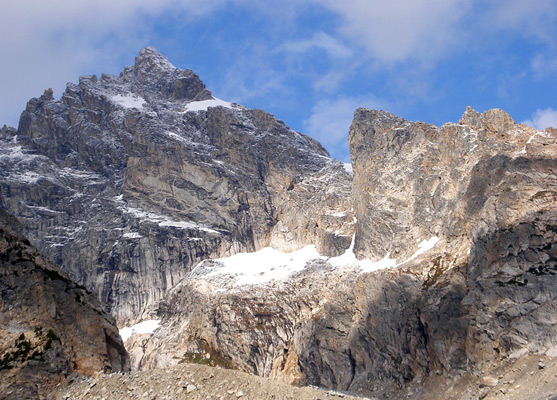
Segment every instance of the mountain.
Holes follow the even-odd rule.
[[[78,85],[70,84],[59,101],[49,91],[28,103],[17,130],[5,127],[0,133],[0,205],[20,218],[32,243],[64,268],[69,276],[97,295],[121,327],[141,322],[157,329],[132,335],[126,342],[133,370],[165,368],[186,362],[233,368],[299,385],[310,385],[383,398],[486,398],[523,393],[509,381],[531,384],[518,370],[546,379],[554,370],[556,324],[557,214],[557,130],[549,128],[542,132],[517,123],[501,109],[479,113],[468,107],[459,121],[438,126],[409,121],[384,111],[357,109],[350,129],[349,140],[353,173],[329,155],[318,142],[290,129],[269,114],[214,98],[194,72],[178,70],[153,48],[147,48],[118,76],[82,77]],[[555,389],[548,382],[533,393],[542,398]]]
[[[73,283],[65,273],[39,253],[22,234],[23,228],[17,219],[0,209],[0,398],[5,399],[33,399],[46,398],[56,385],[73,374],[86,375],[102,372],[116,372],[129,371],[129,358],[112,317],[104,312],[97,298],[83,287]]]
[[[133,67],[127,67],[119,76],[81,77],[78,85],[69,83],[60,100],[55,100],[49,89],[39,98],[30,100],[16,130],[5,128],[0,135],[0,206],[13,212],[22,222],[31,241],[47,256],[62,266],[72,279],[98,294],[104,306],[122,324],[140,316],[143,311],[160,299],[202,260],[272,246],[285,250],[295,249],[304,244],[314,244],[325,254],[337,255],[348,247],[354,228],[349,203],[351,177],[340,162],[331,159],[325,149],[313,139],[293,131],[265,111],[252,110],[214,98],[195,73],[177,69],[154,49],[149,47],[142,50]]]

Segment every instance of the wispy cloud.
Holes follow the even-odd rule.
[[[327,149],[334,149],[336,155],[344,161],[349,161],[348,141],[347,140],[349,129],[353,119],[354,111],[359,107],[365,107],[379,109],[388,107],[387,103],[376,98],[372,95],[367,96],[349,97],[340,97],[333,100],[323,100],[316,103],[312,109],[312,114],[304,123],[304,127],[307,133],[321,142]]]
[[[352,54],[352,50],[339,40],[323,32],[316,32],[311,38],[302,40],[285,42],[281,47],[281,50],[293,53],[305,53],[312,50],[320,50],[325,51],[330,58],[349,58]]]
[[[557,45],[557,8],[554,0],[538,0],[534,3],[521,0],[495,0],[486,5],[481,2],[482,7],[482,11],[483,30],[512,30],[524,36],[534,37],[552,46]]]
[[[456,28],[461,17],[467,13],[469,2],[463,2],[459,0],[434,0],[416,1],[412,0],[374,1],[348,0],[341,2],[330,0],[314,0],[341,17],[340,32],[346,37],[364,48],[374,60],[387,64],[412,60],[427,62],[432,58],[437,58],[440,52],[447,49],[458,37]]]
[[[539,54],[534,57],[531,62],[531,68],[537,78],[543,78],[550,75],[554,76],[557,72],[557,56],[553,53],[551,54]]]
[[[543,130],[548,127],[553,127],[557,128],[557,109],[547,108],[545,109],[540,109],[536,110],[530,119],[522,122],[523,123],[533,127],[538,130]]]

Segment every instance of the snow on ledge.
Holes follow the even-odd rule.
[[[142,210],[137,208],[129,207],[125,204],[124,204],[118,208],[126,213],[134,216],[142,221],[148,221],[156,223],[161,227],[170,227],[188,230],[200,230],[208,233],[220,235],[220,232],[210,228],[187,221],[176,221],[166,216],[160,215]],[[114,199],[117,201],[124,203],[120,195]]]
[[[124,233],[122,237],[125,238],[134,239],[138,239],[143,238],[143,236],[137,232],[130,232],[128,233]]]
[[[337,268],[340,268],[352,266],[357,266],[364,272],[371,272],[383,269],[397,267],[406,263],[416,258],[420,255],[432,249],[437,244],[440,239],[437,237],[433,237],[428,240],[421,241],[418,245],[418,250],[413,255],[403,262],[397,264],[396,259],[391,259],[389,253],[382,259],[378,261],[372,261],[368,259],[358,260],[355,255],[353,250],[355,241],[355,235],[354,234],[350,247],[345,252],[345,253],[337,257],[330,258],[328,261],[331,265]]]
[[[252,253],[239,253],[230,257],[201,261],[191,273],[204,280],[220,282],[233,282],[233,286],[258,285],[273,281],[285,281],[294,273],[304,270],[312,260],[321,260],[326,262],[335,269],[351,268],[356,267],[363,273],[367,273],[384,269],[398,267],[410,261],[433,248],[440,239],[435,237],[421,241],[416,252],[409,259],[399,263],[388,254],[382,259],[378,261],[372,261],[368,259],[358,260],[354,253],[355,234],[350,246],[342,255],[335,257],[326,257],[319,254],[313,244],[291,253],[286,253],[267,247]],[[214,261],[216,264],[205,264],[206,261]],[[221,288],[216,291],[226,290]]]
[[[421,241],[418,245],[418,250],[409,258],[405,261],[398,265],[400,265],[406,263],[412,260],[422,254],[430,250],[438,243],[440,239],[438,237],[434,236],[429,239],[430,240],[425,240]]]
[[[142,109],[146,102],[141,96],[128,94],[127,95],[117,94],[118,95],[110,96],[110,100],[116,104],[122,107],[127,109],[131,108]]]
[[[215,98],[208,100],[189,102],[191,103],[187,104],[183,112],[187,112],[192,111],[192,112],[203,111],[207,111],[209,107],[215,107],[220,106],[228,108],[233,108],[232,103],[228,102]]]
[[[161,320],[147,320],[139,323],[130,327],[125,327],[119,330],[120,335],[124,343],[132,336],[138,334],[152,334],[155,330],[159,328]]]
[[[287,254],[269,247],[264,248],[258,251],[250,253],[239,253],[229,257],[213,260],[222,263],[221,267],[216,267],[203,278],[215,277],[220,275],[231,276],[235,279],[235,286],[260,284],[268,282],[272,280],[284,280],[293,273],[303,270],[308,262],[315,259],[327,259],[318,253],[314,245],[310,245],[298,250]]]

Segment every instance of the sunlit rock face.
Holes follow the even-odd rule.
[[[553,157],[551,146],[555,134],[538,131],[524,125],[515,125],[511,117],[501,110],[491,110],[481,114],[468,108],[458,123],[448,123],[440,127],[420,122],[411,122],[383,111],[360,109],[356,111],[349,138],[354,174],[353,196],[358,224],[355,251],[358,256],[381,257],[388,253],[394,258],[404,258],[415,251],[417,243],[432,236],[437,236],[450,242],[461,239],[471,240],[478,235],[494,228],[506,227],[519,221],[534,210],[526,205],[538,193],[553,184],[549,171]],[[523,173],[531,169],[540,170],[544,175]]]
[[[144,48],[132,67],[128,67],[118,76],[82,76],[77,84],[69,83],[60,100],[55,100],[50,90],[28,103],[17,130],[5,128],[0,135],[0,205],[14,212],[21,220],[31,241],[66,270],[73,279],[98,294],[106,308],[122,323],[137,317],[175,285],[202,259],[252,251],[271,245],[281,249],[293,250],[315,243],[324,254],[340,255],[349,245],[354,230],[350,198],[351,177],[339,162],[330,158],[325,149],[313,139],[292,130],[268,113],[215,99],[195,73],[178,69],[153,48]]]
[[[104,312],[97,297],[83,287],[72,282],[60,268],[39,253],[22,234],[23,228],[16,218],[0,209],[0,392],[3,398],[16,399],[33,399],[46,398],[56,385],[72,374],[89,375],[101,372],[129,372],[129,358],[112,317]]]

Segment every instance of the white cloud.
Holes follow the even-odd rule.
[[[314,0],[340,16],[342,20],[340,30],[344,35],[365,48],[375,60],[385,63],[403,62],[411,59],[426,62],[432,58],[436,58],[441,51],[446,49],[457,41],[458,37],[456,28],[459,21],[469,9],[469,2],[463,2],[459,0],[393,0],[388,2],[380,1],[347,0],[342,2],[334,0]]]
[[[304,53],[310,50],[317,49],[325,51],[330,58],[347,58],[352,55],[352,51],[340,41],[323,32],[317,32],[309,39],[287,42],[281,46],[284,51],[295,53]]]
[[[548,127],[553,127],[557,128],[557,109],[547,108],[545,109],[539,109],[535,111],[531,119],[522,122],[522,123],[533,127],[536,129],[541,131]]]
[[[482,14],[483,18],[483,27],[487,30],[491,29],[504,30],[513,30],[520,33],[521,35],[535,37],[551,45],[557,45],[557,25],[555,22],[557,19],[557,9],[555,0],[536,0],[534,3],[522,0],[497,0],[492,2]]]
[[[359,107],[365,107],[378,109],[382,108],[386,108],[386,104],[372,96],[361,96],[359,97],[340,97],[334,100],[323,100],[316,103],[312,110],[312,115],[304,122],[304,126],[306,133],[320,141],[329,151],[334,152],[343,161],[349,161],[348,138],[349,129],[353,119],[354,111]]]
[[[307,0],[324,7],[340,17],[339,32],[352,43],[362,47],[368,55],[379,65],[388,65],[406,62],[417,62],[422,66],[435,66],[439,60],[448,58],[465,50],[481,48],[488,51],[496,40],[509,32],[513,32],[523,37],[536,38],[550,47],[550,54],[553,54],[557,45],[557,8],[555,0],[538,0],[534,3],[522,0],[496,0],[489,2],[477,0],[392,0],[387,2],[378,0]]]

